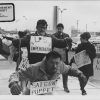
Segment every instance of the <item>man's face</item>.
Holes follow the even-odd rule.
[[[80,38],[81,43],[83,43],[87,42],[87,40],[82,38]]]
[[[42,26],[44,25],[40,25],[37,27],[37,31],[40,35],[44,35],[45,31],[46,33],[47,26],[47,25]]]
[[[50,75],[51,73],[51,75],[56,73],[59,65],[61,63],[61,59],[59,58],[54,58],[50,57],[47,61],[47,69],[49,73]]]
[[[63,32],[63,28],[61,27],[57,27],[57,29],[58,33],[62,33]]]

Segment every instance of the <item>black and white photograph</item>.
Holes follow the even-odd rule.
[[[44,99],[76,100],[84,99],[89,100],[99,100],[100,90],[100,2],[99,0],[93,1],[95,0],[0,0],[0,98],[4,99],[16,99],[28,95],[28,97],[24,97],[24,99],[33,99],[37,100]],[[40,98],[35,98],[35,96],[38,97]]]

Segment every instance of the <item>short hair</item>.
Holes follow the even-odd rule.
[[[88,40],[90,37],[91,39],[91,36],[89,32],[85,32],[79,36],[82,38]]]
[[[40,20],[38,20],[37,22],[36,29],[39,25],[46,26],[44,25],[48,26],[47,22],[45,21],[47,20],[42,19]]]
[[[50,51],[46,56],[47,61],[50,57],[55,58],[60,58],[61,60],[61,56],[58,52],[54,51]]]
[[[57,28],[60,27],[62,27],[64,30],[64,25],[62,23],[58,23],[60,24],[57,24]]]
[[[24,31],[20,31],[19,30],[18,35],[21,39],[23,37],[28,33],[26,31],[22,32]]]

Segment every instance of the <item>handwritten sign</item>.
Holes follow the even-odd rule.
[[[74,55],[75,62],[78,68],[82,67],[83,66],[91,63],[91,61],[89,57],[86,53],[86,50],[84,50]]]
[[[15,13],[14,4],[12,3],[0,3],[0,22],[4,22],[13,21],[15,20]]]
[[[32,95],[36,94],[34,95],[39,94],[43,94],[52,93],[54,90],[56,86],[57,82],[57,80],[52,80],[48,81],[43,81],[37,82],[33,82],[30,87],[30,94]]]
[[[30,52],[33,53],[47,53],[51,51],[52,47],[52,41],[51,37],[37,36],[31,36],[30,47]]]

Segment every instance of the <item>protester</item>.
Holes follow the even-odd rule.
[[[63,39],[70,36],[68,34],[63,32],[64,29],[64,25],[62,23],[58,23],[56,27],[57,28],[57,32],[53,34],[54,36],[57,37],[58,39]],[[68,49],[66,47],[65,48],[61,48],[61,49],[60,48],[57,48],[57,50],[54,48],[54,50],[58,51],[59,53],[62,55],[63,60],[65,63],[68,64]],[[60,53],[61,50],[62,50],[62,52],[65,52],[63,54]],[[64,56],[63,54],[65,54]],[[67,47],[68,47],[68,44]],[[71,43],[71,42],[70,42]],[[71,45],[71,44],[70,44]]]
[[[35,64],[31,64],[30,67],[25,70],[20,70],[12,74],[9,79],[9,87],[12,95],[19,95],[22,91],[22,89],[20,85],[19,84],[20,81],[28,79],[30,82],[34,82],[45,81],[56,79],[58,78],[60,74],[67,74],[71,76],[77,77],[79,79],[80,83],[81,89],[84,89],[84,87],[87,81],[86,78],[82,72],[76,69],[71,67],[72,66],[65,65],[65,64],[61,59],[61,55],[55,51],[52,51],[47,54],[46,55],[46,56],[42,61]],[[28,86],[25,90],[24,88],[23,94],[28,95],[30,94],[30,89],[29,87],[31,86]]]
[[[94,45],[89,42],[89,40],[91,37],[90,33],[88,32],[84,32],[84,33],[80,35],[80,39],[81,43],[75,48],[75,52],[76,54],[82,52],[80,51],[86,50],[86,54],[89,56],[91,63],[86,65],[81,66],[81,67],[79,68],[80,72],[81,70],[86,77],[88,81],[89,79],[90,78],[88,77],[93,76],[93,60],[96,56],[96,51]],[[73,57],[70,63],[70,66],[74,61],[75,63],[75,59]],[[82,94],[86,94],[86,91],[84,90],[83,89]]]
[[[47,53],[51,51],[53,47],[62,48],[66,47],[68,42],[69,40],[70,42],[70,38],[64,39],[58,39],[52,35],[50,35],[46,33],[47,27],[48,26],[46,20],[42,19],[41,19],[37,21],[36,29],[37,29],[35,33],[27,35],[20,39],[21,40],[17,39],[12,41],[13,44],[17,49],[20,43],[21,48],[22,47],[27,47],[28,53],[28,57],[30,65],[31,64],[33,64],[42,60],[46,54]]]
[[[18,67],[22,58],[22,53],[20,45],[20,43],[18,47],[15,47],[12,43],[9,47],[10,51],[10,57],[9,57],[12,61],[16,62],[16,70],[18,70]],[[18,38],[19,40],[24,37],[27,33],[26,29],[25,31],[18,31]],[[6,36],[3,36],[3,38],[11,41],[17,40],[15,38]]]
[[[72,44],[71,40],[70,43],[64,48],[56,48],[54,47],[53,51],[54,50],[61,54],[63,62],[66,62],[64,63],[68,64],[68,52],[70,49],[72,45],[71,42]],[[68,34],[63,32],[64,28],[64,25],[62,23],[58,23],[56,27],[57,31],[57,32],[53,34],[53,35],[59,39],[63,39],[67,37],[69,37],[69,35]],[[63,83],[64,91],[69,92],[68,86],[67,85],[65,89],[64,85],[66,83],[65,80],[68,80],[68,76],[64,75],[66,76],[63,75],[62,77],[63,79]]]
[[[47,24],[46,20],[42,19],[41,19],[37,21],[36,30],[36,32],[32,34],[28,34],[28,33],[27,31],[27,35],[22,38],[18,39],[14,39],[12,42],[12,43],[16,49],[17,48],[18,48],[20,44],[20,47],[26,47],[28,52],[28,56],[29,64],[33,64],[41,61],[47,53],[51,51],[53,47],[62,48],[66,47],[69,42],[70,42],[70,38],[62,39],[57,39],[55,36],[51,35],[50,35],[46,33],[48,24]],[[26,84],[27,86],[27,83]]]

